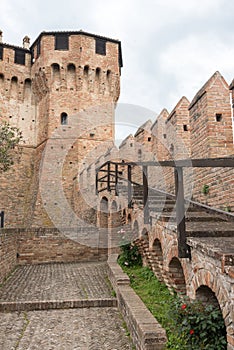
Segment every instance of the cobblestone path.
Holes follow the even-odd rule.
[[[107,264],[98,262],[96,263],[74,263],[64,264],[60,263],[54,264],[28,265],[20,267],[15,271],[4,286],[0,290],[0,301],[29,301],[75,299],[111,298],[111,291],[109,282],[107,276]]]
[[[122,319],[117,308],[113,307],[93,307],[89,308],[57,309],[55,310],[11,312],[7,313],[0,313],[0,350],[127,350],[133,348],[124,328]],[[0,297],[1,301],[17,300],[21,301],[30,300],[53,300],[94,298],[113,298],[107,276],[107,265],[104,263],[76,263],[72,264],[55,264],[28,266],[21,267],[17,269],[7,282],[0,290]]]

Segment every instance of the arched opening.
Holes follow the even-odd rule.
[[[142,231],[142,234],[141,235],[144,240],[148,243],[149,243],[149,236],[148,231],[145,227]]]
[[[218,326],[219,324],[219,328],[215,330],[216,337],[219,339],[227,340],[227,331],[225,323],[223,317],[222,311],[219,304],[218,300],[215,294],[209,287],[205,285],[201,285],[196,291],[196,300],[202,303],[205,308],[211,306],[213,307],[212,311],[216,310],[215,315],[215,319],[213,316],[213,321],[211,322],[215,322]],[[209,315],[213,315],[211,314],[211,310],[210,307],[208,313],[207,317],[209,318]],[[224,347],[221,348],[224,349]],[[226,350],[226,345],[225,348]]]
[[[84,67],[84,72],[83,70],[84,80],[84,88],[87,89],[88,89],[89,85],[89,66],[87,65],[85,66]]]
[[[137,221],[134,221],[133,228],[133,239],[137,239],[139,235],[139,226]]]
[[[26,100],[30,99],[31,95],[31,79],[27,78],[29,79],[25,79],[24,86],[24,99]]]
[[[208,287],[204,285],[201,285],[196,291],[196,299],[200,301],[204,304],[210,304],[214,306],[215,307],[219,308],[219,303],[214,292]]]
[[[11,80],[10,93],[11,98],[13,98],[17,99],[18,97],[18,79],[15,75]]]
[[[101,69],[98,67],[97,67],[95,72],[95,76],[96,80],[99,80],[100,78]]]
[[[160,239],[155,239],[153,243],[152,250],[152,269],[154,272],[157,278],[161,281],[163,281],[162,273],[163,271],[163,254],[161,244],[162,243],[158,240]]]
[[[99,92],[100,88],[100,80],[101,70],[98,66],[98,68],[96,68],[95,75],[95,89],[97,93]]]
[[[60,73],[60,68],[59,64],[55,63],[54,63],[51,65],[53,76],[59,75]]]
[[[170,285],[177,293],[186,294],[186,286],[184,274],[182,266],[178,258],[177,257],[173,257],[169,264],[169,275]]]
[[[119,228],[121,225],[121,220],[120,211],[119,213],[116,201],[113,201],[111,205],[111,227],[114,228]]]
[[[118,206],[115,200],[111,202],[111,210],[110,221],[111,233],[110,237],[109,248],[110,248],[112,253],[118,253],[119,251],[119,246],[122,245],[125,237],[125,231],[122,227],[121,218],[121,211],[118,210]]]
[[[63,112],[64,113],[61,113],[60,119],[61,125],[67,125],[68,123],[68,117],[67,113]]]
[[[68,63],[67,70],[67,85],[68,89],[72,90],[76,89],[76,68],[74,64],[70,63],[69,65]]]
[[[59,64],[55,63],[54,62],[51,66],[52,72],[52,81],[54,84],[56,89],[57,88],[58,90],[60,83],[60,68]]]
[[[132,221],[131,213],[130,215],[129,213],[127,219],[128,225],[131,225]]]
[[[101,200],[100,205],[100,227],[103,228],[108,228],[108,199],[105,197],[104,196]]]

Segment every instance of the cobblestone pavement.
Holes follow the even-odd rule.
[[[116,307],[92,307],[88,308],[58,309],[54,310],[0,313],[0,350],[124,350],[133,349],[130,340],[126,334],[121,316]],[[0,290],[0,301],[40,301],[78,299],[83,300],[113,298],[110,285],[107,276],[107,263],[90,263],[47,264],[18,267]]]
[[[30,265],[22,266],[17,269],[8,280],[6,284],[0,289],[0,301],[30,301],[74,299],[80,299],[111,298],[111,290],[107,275],[107,264],[103,262],[97,262],[93,263],[72,263],[66,264],[58,263],[52,264]]]
[[[15,313],[0,314],[1,323],[0,332],[0,349],[3,350],[124,350],[133,349],[130,341],[123,326],[123,322],[117,308],[85,308],[83,309],[57,310],[41,311],[33,311],[26,313]]]

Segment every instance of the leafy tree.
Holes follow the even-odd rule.
[[[15,161],[19,161],[21,153],[21,148],[19,144],[22,139],[22,134],[20,130],[16,127],[10,126],[10,124],[6,122],[3,122],[0,126],[0,173],[6,171],[13,165]]]

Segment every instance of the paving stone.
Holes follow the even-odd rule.
[[[124,350],[133,349],[132,344],[123,326],[123,321],[117,307],[97,307],[100,305],[94,302],[95,307],[36,311],[29,311],[0,313],[0,350],[102,350]],[[48,302],[52,300],[66,301],[70,299],[91,301],[96,299],[109,300],[113,299],[111,287],[107,277],[107,264],[102,262],[95,263],[79,263],[32,265],[19,267],[12,275],[0,290],[0,301],[5,302],[15,301],[24,302],[28,301]]]
[[[40,349],[47,350],[100,350],[124,350],[133,349],[131,342],[123,326],[123,321],[117,308],[85,308],[83,309],[57,310],[41,311],[34,311],[26,313],[20,313],[0,314],[1,321],[0,336],[0,350],[36,350]]]
[[[35,265],[28,265],[19,267],[0,290],[0,301],[38,301],[61,300],[96,299],[103,298],[111,298],[112,296],[110,284],[107,277],[107,264],[103,262],[96,262],[94,263],[74,263],[64,264],[60,263]]]

